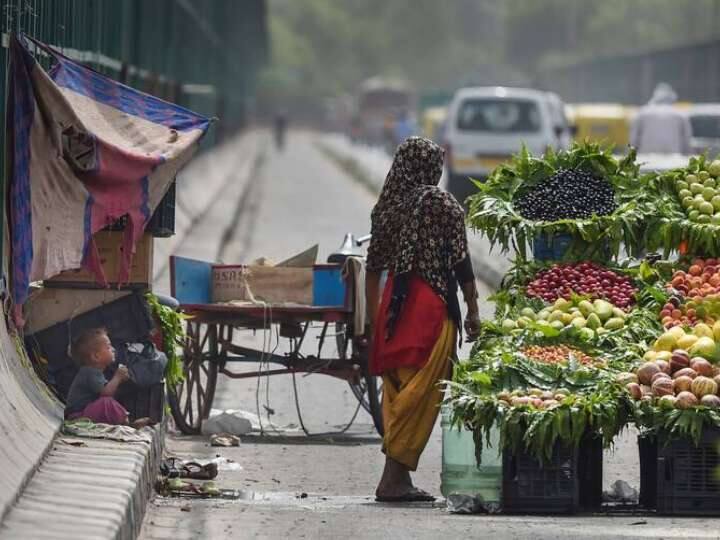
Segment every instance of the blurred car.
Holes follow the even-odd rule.
[[[500,164],[519,151],[524,143],[532,153],[541,154],[549,147],[562,148],[569,144],[570,130],[564,112],[564,105],[557,95],[538,90],[503,87],[471,87],[458,90],[449,107],[444,136],[446,149],[447,179],[447,189],[461,202],[476,190],[468,178],[484,179]]]
[[[382,146],[393,146],[393,133],[396,120],[400,113],[414,110],[416,97],[409,84],[401,80],[372,77],[361,84],[356,97],[356,115],[353,128],[353,138],[371,145]]]
[[[692,129],[691,147],[694,154],[701,154],[707,152],[710,158],[717,156],[720,152],[720,104],[698,104],[690,106],[686,110],[686,114],[688,115]]]
[[[439,106],[425,108],[421,115],[421,122],[423,135],[438,143],[443,144],[443,130],[447,115],[447,108]]]
[[[620,153],[629,143],[629,136],[631,120],[634,113],[634,109],[619,104],[601,103],[583,103],[568,105],[568,114],[574,133],[575,141],[588,141],[613,145]]]

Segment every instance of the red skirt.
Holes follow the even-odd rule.
[[[422,368],[427,361],[441,333],[443,324],[448,316],[446,303],[423,279],[414,274],[410,279],[408,294],[395,325],[394,335],[388,340],[385,339],[385,330],[393,286],[393,276],[389,275],[385,286],[375,325],[370,362],[370,372],[374,375],[380,375],[389,370],[404,367]]]

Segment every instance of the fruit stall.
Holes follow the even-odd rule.
[[[480,335],[468,359],[456,364],[445,405],[452,425],[472,432],[478,469],[500,456],[502,472],[499,506],[507,513],[565,513],[609,511],[602,497],[603,448],[609,448],[620,433],[632,425],[637,429],[640,461],[640,502],[624,506],[664,514],[720,515],[720,481],[717,476],[720,457],[720,162],[693,157],[683,170],[641,175],[633,151],[620,160],[599,145],[584,142],[566,150],[533,157],[524,149],[512,161],[499,167],[470,199],[468,225],[487,236],[494,248],[515,255],[514,263],[494,297],[495,318],[482,322]]]

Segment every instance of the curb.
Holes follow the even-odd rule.
[[[54,441],[49,452],[0,527],[0,540],[28,538],[63,540],[94,538],[133,540],[139,535],[148,501],[152,495],[153,486],[164,448],[165,424],[158,427],[144,429],[143,433],[151,434],[151,442],[133,443],[59,435]]]

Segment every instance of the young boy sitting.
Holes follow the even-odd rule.
[[[116,425],[128,425],[128,411],[113,397],[121,383],[130,378],[127,366],[120,365],[109,383],[102,373],[115,362],[115,351],[104,328],[96,328],[85,331],[74,341],[71,352],[73,359],[80,367],[70,387],[67,397],[65,415],[67,419],[88,418],[94,422]],[[139,418],[130,425],[137,428],[143,427],[150,424],[150,418]]]

